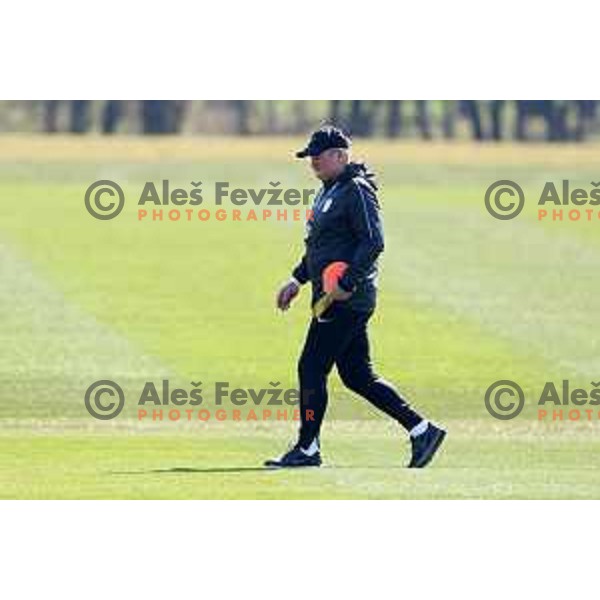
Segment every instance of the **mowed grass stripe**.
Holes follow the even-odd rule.
[[[341,423],[329,421],[325,435],[326,464],[323,469],[288,472],[270,472],[260,470],[261,459],[272,454],[274,441],[281,442],[290,434],[286,427],[274,427],[274,437],[251,427],[250,435],[244,433],[245,426],[229,425],[183,434],[114,433],[108,437],[100,433],[65,433],[38,435],[0,436],[0,497],[61,498],[514,498],[597,498],[600,488],[593,474],[598,469],[599,443],[596,428],[576,427],[576,435],[563,424],[562,431],[548,431],[536,426],[489,427],[487,422],[466,427],[460,422],[448,422],[451,434],[433,469],[412,472],[403,467],[409,456],[406,438],[387,424]]]
[[[307,317],[305,296],[292,314],[276,317],[271,304],[274,287],[301,253],[301,225],[269,230],[261,223],[143,223],[121,220],[106,224],[91,220],[81,209],[80,186],[51,186],[48,207],[44,195],[28,193],[27,211],[13,218],[11,233],[22,237],[70,299],[124,336],[129,336],[149,353],[157,355],[186,376],[208,373],[208,379],[230,379],[238,385],[264,385],[271,377],[295,385],[295,360]],[[512,330],[477,297],[480,274],[465,280],[470,288],[460,290],[461,271],[452,280],[452,269],[463,268],[462,256],[478,258],[469,245],[478,228],[470,227],[457,238],[456,215],[448,210],[432,222],[430,213],[389,206],[394,189],[386,191],[386,226],[391,241],[386,252],[381,320],[386,325],[377,338],[385,351],[376,353],[386,374],[424,402],[432,394],[446,399],[447,414],[480,415],[482,385],[510,364],[511,372],[533,354],[526,345],[509,346],[505,335]],[[338,415],[371,414],[362,402],[352,399],[334,409]],[[31,220],[66,226],[63,244],[57,244],[52,227],[30,229]],[[493,359],[473,370],[476,358],[496,345]],[[454,255],[431,270],[431,255],[443,257],[448,248]],[[492,274],[488,299],[494,298],[496,281]],[[27,189],[20,186],[13,192],[27,195]],[[503,264],[489,264],[491,274]],[[546,371],[543,363],[532,378]],[[511,277],[514,261],[508,265],[507,277]],[[462,313],[456,310],[456,302],[463,302]],[[432,382],[441,369],[445,377]],[[417,348],[420,362],[413,360]],[[451,189],[450,200],[458,196]]]

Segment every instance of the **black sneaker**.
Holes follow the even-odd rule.
[[[430,423],[425,431],[420,435],[411,438],[412,448],[412,457],[408,468],[420,468],[424,467],[430,462],[437,451],[440,447],[446,435],[446,431]]]
[[[321,464],[321,456],[319,451],[318,451],[308,456],[297,443],[294,447],[279,458],[265,461],[264,466],[271,468],[282,468],[305,467],[319,467]]]

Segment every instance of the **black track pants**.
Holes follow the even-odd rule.
[[[312,318],[298,365],[301,400],[301,422],[299,442],[302,447],[306,448],[318,437],[327,406],[327,378],[334,363],[345,386],[363,397],[379,409],[396,420],[408,430],[417,425],[422,419],[392,385],[374,373],[371,362],[367,326],[373,312],[357,312],[346,307],[341,303],[337,303],[324,314],[322,319]]]

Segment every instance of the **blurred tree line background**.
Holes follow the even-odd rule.
[[[224,101],[150,100],[132,101],[49,100],[45,101],[0,101],[0,132],[70,133],[82,135],[92,133],[108,135],[122,134],[173,135],[183,134],[268,135],[302,134],[324,122],[337,124],[355,137],[420,138],[425,140],[442,139],[500,140],[581,141],[598,136],[600,129],[597,101],[587,100],[454,101],[348,100],[316,101],[260,101],[228,100]]]

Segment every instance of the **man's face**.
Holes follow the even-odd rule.
[[[343,152],[336,148],[332,148],[324,151],[317,156],[311,157],[311,166],[316,176],[323,181],[326,181],[334,178],[339,175],[344,168],[346,160]]]

